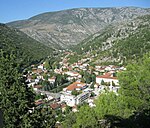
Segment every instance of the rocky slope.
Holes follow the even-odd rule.
[[[55,12],[50,12],[38,15],[30,18],[30,19],[8,23],[8,25],[19,29],[24,32],[31,37],[43,43],[48,46],[51,45],[56,48],[60,49],[61,48],[66,48],[71,45],[75,45],[77,44],[89,36],[101,30],[108,25],[124,21],[128,21],[133,19],[137,17],[137,16],[141,16],[146,14],[150,14],[150,9],[131,7],[125,7],[121,8],[85,8],[73,9]]]
[[[145,53],[150,52],[150,15],[147,15],[139,17],[131,21],[118,23],[117,25],[110,25],[106,27],[106,28],[95,34],[86,39],[72,49],[77,52],[80,56],[85,57],[90,57],[94,63],[110,63],[118,63],[122,64],[131,61],[136,61],[137,59],[142,57]]]

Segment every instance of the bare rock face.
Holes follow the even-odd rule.
[[[123,8],[85,8],[73,9],[55,12],[50,12],[38,15],[30,18],[30,19],[20,21],[16,21],[6,24],[8,25],[19,29],[31,37],[43,43],[48,46],[51,46],[58,49],[62,48],[66,48],[70,46],[75,45],[79,43],[86,38],[91,35],[103,29],[108,25],[124,21],[128,21],[133,19],[139,16],[150,14],[150,9],[139,8],[133,7],[125,7]]]

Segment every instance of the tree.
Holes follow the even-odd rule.
[[[94,110],[88,106],[86,105],[84,106],[83,106],[79,109],[79,113],[77,113],[76,118],[76,122],[73,126],[73,128],[95,128],[97,126],[97,122],[98,122],[96,117],[95,114]]]
[[[33,90],[25,84],[25,80],[20,72],[20,68],[19,64],[16,63],[16,58],[14,54],[10,54],[10,56],[8,53],[1,51],[0,54],[0,101],[0,109],[2,110],[4,119],[4,127],[9,128],[13,127],[17,128],[24,127],[29,128],[32,126],[33,128],[37,127],[37,122],[43,124],[43,118],[45,122],[49,120],[49,119],[54,120],[51,122],[55,122],[55,121],[51,111],[45,111],[45,113],[43,116],[43,111],[36,108],[34,102],[35,98],[35,94],[31,91]],[[42,125],[42,128],[44,128],[47,126]],[[53,124],[49,123],[49,125],[53,126]],[[40,117],[38,116],[41,115]],[[33,109],[34,107],[34,111]]]
[[[71,92],[71,94],[76,96],[80,93],[76,90],[74,90]]]
[[[116,86],[113,80],[112,82],[112,86],[116,87],[114,86]]]
[[[48,59],[45,61],[44,68],[46,68],[47,70],[50,69],[51,69],[50,62]]]
[[[91,75],[91,79],[93,80],[90,81],[95,83],[96,81],[96,75],[94,73]]]
[[[73,124],[77,123],[76,122],[76,114],[72,112],[71,112],[66,116],[65,121],[62,122],[63,127],[66,128],[72,128]]]
[[[150,79],[149,81],[150,74],[149,61],[150,63],[149,55],[146,55],[143,60],[143,61],[137,64],[131,64],[127,66],[127,70],[119,75],[119,79],[121,87],[120,93],[125,96],[128,97],[129,101],[130,99],[132,100],[131,105],[137,109],[139,109],[137,108],[143,109],[143,107],[149,106],[150,98],[149,93],[150,95]]]
[[[105,85],[105,83],[103,79],[102,78],[101,85]]]
[[[56,74],[56,79],[54,84],[56,85],[54,86],[59,86],[63,84],[68,82],[66,73],[65,75],[59,74],[57,76]]]
[[[101,96],[99,96],[99,98],[95,101],[96,107],[94,108],[95,110],[95,114],[96,112],[97,117],[99,120],[104,118],[106,114],[107,115],[114,115],[126,118],[127,117],[129,117],[132,113],[132,109],[131,109],[128,107],[129,103],[127,98],[123,96],[117,96],[112,92],[105,94],[101,94]]]

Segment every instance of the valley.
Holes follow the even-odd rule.
[[[78,8],[54,12],[48,12],[34,16],[26,20],[16,21],[4,24],[0,24],[0,102],[1,100],[0,108],[3,112],[5,127],[25,127],[29,128],[33,127],[50,128],[107,128],[111,127],[116,128],[126,127],[147,128],[149,125],[150,107],[150,79],[149,81],[150,73],[150,8],[124,7],[114,7],[112,8]]]

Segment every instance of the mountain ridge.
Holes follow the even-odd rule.
[[[23,20],[15,22],[8,23],[9,26],[15,27],[22,31],[31,37],[37,40],[47,46],[51,45],[55,48],[59,49],[64,48],[66,48],[71,45],[76,45],[89,36],[99,31],[100,31],[108,25],[110,24],[117,23],[122,21],[126,21],[131,20],[137,17],[137,16],[141,16],[146,14],[150,14],[150,9],[148,8],[126,7],[111,7],[109,8],[79,8],[63,10],[64,11],[49,12],[43,13],[32,17],[26,20]]]

